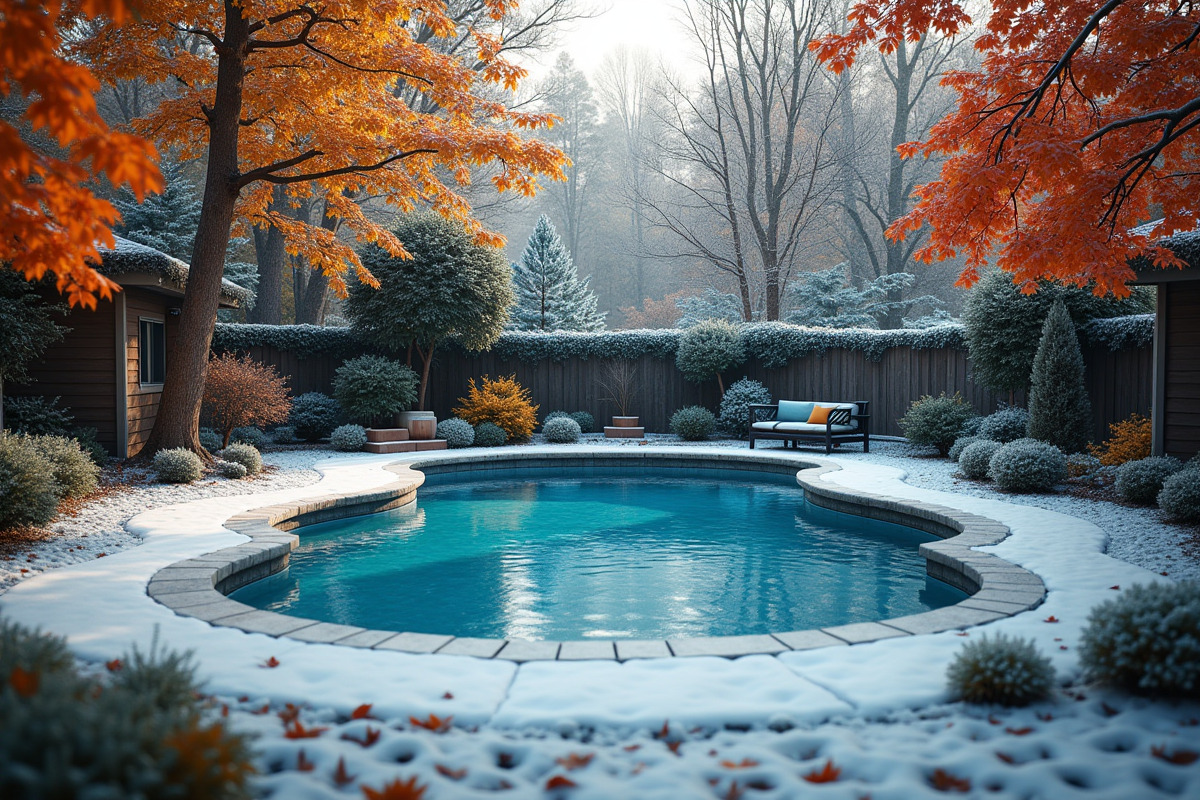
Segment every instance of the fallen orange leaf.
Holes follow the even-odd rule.
[[[343,734],[341,737],[342,740],[351,741],[365,748],[372,746],[377,743],[381,736],[381,730],[369,727],[367,727],[363,739],[357,738],[348,734]]]
[[[468,773],[467,768],[453,769],[442,764],[435,764],[435,768],[439,774],[456,781],[462,780]]]
[[[802,776],[803,780],[812,783],[825,783],[834,782],[838,780],[841,774],[841,769],[835,766],[832,759],[828,759],[821,770],[815,770]]]
[[[340,757],[337,768],[333,776],[334,783],[339,787],[343,787],[355,781],[356,777],[349,774],[346,769],[344,757]]]
[[[37,693],[40,683],[40,679],[39,674],[35,671],[29,671],[25,670],[20,667],[14,667],[11,672],[9,678],[9,682],[16,693],[22,697],[27,698],[31,697]]]
[[[278,712],[278,716],[283,722],[285,727],[298,719],[300,712],[300,708],[292,703],[287,703],[284,709]]]
[[[555,789],[566,788],[575,788],[577,784],[565,776],[557,775],[552,777],[546,782],[545,787],[547,791]]]
[[[739,787],[737,781],[732,781],[728,790],[725,795],[722,796],[722,800],[738,800],[743,796],[744,792]]]
[[[120,671],[123,667],[122,660],[118,658],[106,662],[105,665],[108,671],[113,672]]]
[[[317,738],[328,728],[317,726],[310,728],[306,728],[299,720],[295,720],[285,729],[285,737],[289,739]]]
[[[727,760],[721,760],[720,765],[725,768],[733,770],[749,768],[757,766],[761,763],[749,758],[744,758],[740,763]]]
[[[938,791],[947,792],[969,792],[971,788],[971,782],[967,779],[956,776],[938,767],[929,779],[929,784]]]
[[[356,707],[351,713],[351,719],[355,720],[366,719],[371,719],[375,718],[370,714],[373,704],[363,704]]]
[[[1044,622],[1049,623],[1056,623],[1060,621],[1054,616],[1052,614],[1051,616],[1043,620]]]
[[[409,721],[415,727],[423,728],[436,733],[444,733],[450,730],[452,726],[453,715],[442,718],[434,714],[430,714],[428,718],[423,720],[410,716]]]
[[[1151,754],[1155,757],[1175,765],[1186,766],[1196,762],[1200,757],[1200,753],[1185,749],[1177,749],[1172,753],[1168,754],[1166,750],[1166,745],[1151,747]]]
[[[1034,728],[1030,727],[1014,728],[1006,727],[1005,732],[1012,735],[1019,736],[1024,736],[1033,732]]]
[[[996,751],[996,757],[1005,763],[1009,764],[1013,764],[1016,762],[1014,757],[1003,752]]]
[[[314,763],[307,760],[304,750],[301,749],[298,756],[297,763],[297,770],[303,772],[311,772],[314,768]]]
[[[272,656],[260,665],[260,666],[264,668],[274,668],[279,666],[281,662],[280,662],[276,657]]]
[[[398,779],[384,785],[379,791],[365,785],[361,787],[364,795],[369,800],[421,800],[428,786],[417,786],[417,777],[413,776],[403,783]]]
[[[556,763],[568,770],[571,771],[585,767],[594,759],[595,755],[594,753],[582,755],[575,753],[570,753],[567,757],[556,759]]]

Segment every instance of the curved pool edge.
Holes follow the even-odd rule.
[[[1047,593],[1041,577],[1011,562],[973,548],[997,544],[1009,536],[1008,526],[987,517],[933,504],[849,489],[821,479],[843,468],[828,460],[735,451],[716,458],[685,452],[631,452],[622,450],[508,452],[398,459],[385,466],[397,480],[368,492],[321,496],[298,502],[255,508],[228,518],[223,526],[250,538],[246,543],[180,561],[156,571],[146,588],[148,596],[177,614],[219,626],[306,642],[406,652],[491,658],[517,662],[597,660],[622,661],[638,658],[702,656],[736,657],[850,645],[970,627],[1007,618],[1038,606]],[[665,468],[741,470],[794,475],[808,501],[825,508],[917,528],[943,540],[920,545],[930,575],[970,594],[958,604],[910,616],[809,630],[756,635],[650,640],[533,641],[487,639],[368,629],[260,610],[227,598],[228,593],[283,569],[300,539],[290,531],[306,525],[387,510],[412,502],[427,473],[486,471],[527,468],[539,463],[560,467],[643,465],[650,459]]]

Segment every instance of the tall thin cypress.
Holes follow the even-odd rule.
[[[1047,315],[1032,368],[1028,431],[1029,436],[1055,445],[1067,453],[1080,452],[1091,437],[1092,412],[1084,378],[1084,364],[1074,324],[1062,300],[1058,298]]]

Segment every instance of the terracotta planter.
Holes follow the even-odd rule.
[[[437,420],[433,411],[407,411],[399,413],[399,421],[401,426],[408,429],[410,438],[414,440],[430,440],[435,439]]]
[[[633,416],[613,416],[612,421],[613,425],[604,427],[605,438],[632,438],[639,439],[644,438],[645,428],[638,425],[639,417]]]

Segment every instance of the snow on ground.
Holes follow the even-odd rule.
[[[359,796],[354,787],[415,778],[431,798],[487,797],[658,798],[762,797],[907,798],[959,793],[1009,798],[1088,798],[1200,797],[1200,760],[1176,764],[1200,747],[1200,705],[1142,701],[1080,685],[1075,649],[1089,607],[1116,594],[1111,587],[1158,579],[1159,565],[1178,578],[1188,570],[1168,548],[1150,555],[1142,568],[1101,554],[1107,541],[1127,543],[1166,528],[1148,511],[1079,510],[1090,502],[1066,497],[1013,498],[954,481],[949,464],[900,457],[901,446],[888,445],[869,457],[848,452],[832,458],[845,468],[825,478],[860,489],[940,503],[1000,519],[1014,535],[990,550],[1043,575],[1050,593],[1042,607],[980,629],[736,660],[697,658],[642,661],[514,664],[457,657],[350,650],[222,629],[174,615],[145,596],[145,584],[158,567],[244,540],[219,524],[240,510],[316,494],[369,489],[391,479],[380,467],[396,457],[348,456],[320,461],[321,486],[253,485],[258,495],[193,498],[131,491],[145,510],[126,525],[142,545],[47,572],[0,595],[0,612],[67,636],[78,655],[96,661],[121,656],[133,641],[144,647],[156,633],[169,646],[194,649],[200,674],[238,729],[259,733],[261,789],[283,799]],[[1062,685],[1053,700],[1019,712],[946,703],[944,669],[965,638],[996,629],[1033,638],[1054,663]],[[307,707],[299,714],[304,727],[329,727],[311,739],[285,736],[286,702]],[[442,734],[421,727],[450,716],[454,726]],[[361,703],[380,719],[348,719]],[[779,456],[808,460],[820,453],[777,450]],[[836,781],[814,784],[828,763]],[[338,787],[339,758],[351,780]]]

